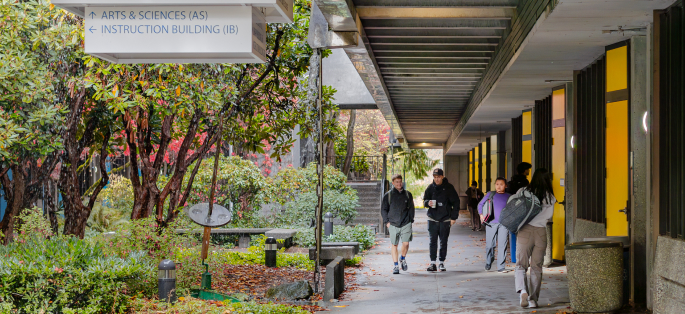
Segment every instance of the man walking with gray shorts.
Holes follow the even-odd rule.
[[[391,248],[391,253],[394,264],[393,274],[400,274],[400,269],[398,259],[398,244],[402,242],[401,256],[399,259],[403,271],[408,271],[408,266],[406,260],[409,244],[412,239],[412,225],[415,215],[415,209],[412,196],[410,192],[403,189],[402,182],[402,176],[397,174],[392,177],[392,184],[394,188],[384,195],[382,202],[381,213],[384,223],[388,229],[390,234]]]

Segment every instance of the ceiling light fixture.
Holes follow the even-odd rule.
[[[610,30],[604,30],[603,29],[602,34],[610,34],[619,33],[624,36],[626,32],[633,33],[638,33],[645,32],[647,28],[645,27],[623,28],[622,26],[618,26],[618,29]]]
[[[572,82],[572,80],[545,80],[545,84],[546,83],[550,84],[548,83],[559,82]]]

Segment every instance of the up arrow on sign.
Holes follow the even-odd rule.
[[[90,15],[91,19],[95,17],[97,15],[93,12],[91,12]]]

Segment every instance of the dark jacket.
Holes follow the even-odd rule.
[[[517,174],[512,177],[511,181],[508,182],[506,192],[512,195],[516,194],[520,188],[521,188],[525,187],[529,185],[529,182],[526,176],[521,174]]]
[[[428,187],[424,193],[424,206],[428,209],[427,214],[429,218],[441,222],[449,220],[455,220],[458,218],[460,207],[460,199],[453,185],[443,180],[443,183],[439,186],[433,182]],[[437,200],[436,208],[430,208],[429,203],[430,200]]]
[[[410,192],[405,189],[401,192],[393,187],[390,191],[385,194],[382,201],[381,212],[384,226],[387,222],[396,227],[403,227],[403,226],[414,222],[415,212],[415,207],[413,202],[413,198]]]
[[[468,206],[472,207],[473,209],[477,208],[478,204],[484,196],[483,192],[479,189],[477,188],[469,187],[466,192],[468,201]]]

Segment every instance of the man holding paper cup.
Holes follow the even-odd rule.
[[[451,226],[455,223],[459,213],[460,205],[460,199],[453,185],[446,181],[443,170],[438,168],[433,171],[433,183],[429,185],[424,194],[424,206],[428,209],[427,213],[428,219],[428,228],[430,239],[430,255],[431,263],[427,270],[430,271],[446,271],[444,264],[447,254],[448,239]],[[439,266],[436,267],[438,240],[439,238],[440,246]]]

